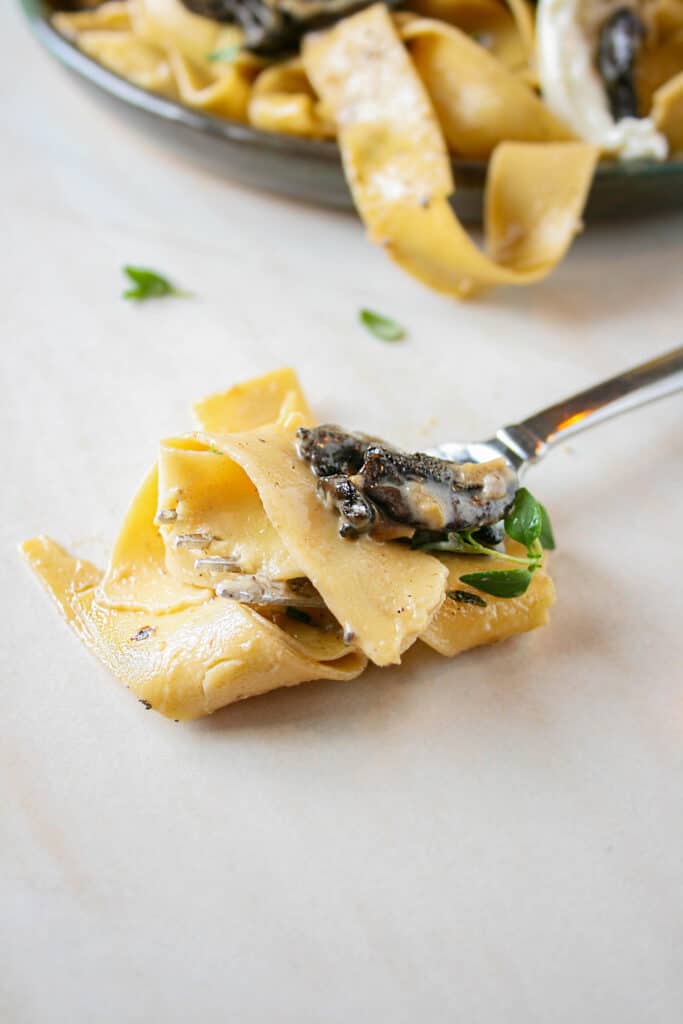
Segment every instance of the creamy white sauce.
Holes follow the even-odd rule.
[[[651,119],[627,117],[615,122],[611,115],[605,89],[593,62],[599,30],[605,19],[620,7],[637,5],[630,0],[540,0],[537,7],[537,68],[544,100],[553,112],[565,121],[579,137],[601,148],[606,154],[615,155],[624,160],[647,158],[662,161],[668,155],[667,139],[657,131]]]
[[[485,463],[464,463],[456,467],[455,472],[456,482],[463,487],[481,487],[481,497],[488,500],[499,500],[504,498],[511,486],[516,485],[516,475],[502,457]]]
[[[450,482],[441,482],[434,480],[422,480],[420,481],[406,481],[400,488],[402,496],[412,511],[413,517],[421,522],[427,529],[442,530],[453,518],[453,492]],[[464,488],[479,488],[477,499],[497,501],[504,499],[512,486],[516,483],[516,475],[502,458],[485,463],[465,463],[454,467],[454,474],[457,485]]]
[[[400,490],[403,498],[410,507],[413,518],[423,523],[427,529],[440,530],[450,521],[453,507],[450,484],[431,480],[423,481],[407,481],[401,485]]]

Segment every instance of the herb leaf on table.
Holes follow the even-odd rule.
[[[138,301],[169,296],[180,297],[189,297],[190,293],[178,289],[165,277],[150,269],[126,265],[122,269],[134,286],[123,292],[122,297],[127,300]]]
[[[405,329],[396,321],[368,309],[362,309],[359,313],[360,322],[373,334],[381,340],[392,342],[400,340],[405,337]]]

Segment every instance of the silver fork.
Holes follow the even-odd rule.
[[[502,456],[520,477],[531,466],[544,457],[549,450],[580,432],[622,413],[683,389],[683,346],[668,353],[607,380],[538,412],[518,423],[502,427],[488,440],[476,442],[454,442],[441,444],[426,451],[428,455],[456,462],[486,462]]]

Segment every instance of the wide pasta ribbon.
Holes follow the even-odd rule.
[[[542,102],[528,84],[512,73],[484,47],[459,29],[433,19],[410,19],[403,27],[400,34],[433,105],[448,146],[452,153],[466,158],[486,159],[501,141],[550,142],[575,141],[575,136]]]
[[[454,190],[447,150],[430,99],[384,5],[374,5],[323,34],[307,37],[303,51],[304,65],[315,87],[335,117],[346,174],[358,208],[371,236],[404,269],[439,291],[463,298],[496,284],[527,284],[545,277],[563,257],[577,231],[597,158],[597,149],[581,143],[501,143],[493,152],[488,175],[486,210],[486,253],[477,248],[453,214],[447,198]],[[408,27],[413,39],[432,39],[439,46],[456,46],[462,52],[477,45],[449,26],[423,21]],[[470,66],[460,82],[457,67],[451,70],[454,110],[466,108]],[[525,89],[519,81],[509,76],[516,89]],[[457,145],[454,116],[452,144]],[[506,73],[497,65],[495,75]]]
[[[500,0],[411,0],[410,10],[425,18],[432,19],[457,27],[477,41],[509,70],[532,82],[535,78],[534,65],[534,15],[527,0],[509,0],[508,4]],[[396,17],[400,25],[411,17],[401,11]]]
[[[335,124],[327,118],[323,109],[309,82],[300,59],[296,58],[291,60],[277,63],[262,71],[254,82],[248,108],[249,121],[255,127],[263,130],[313,138],[333,138],[335,134]]]
[[[658,130],[666,137],[672,154],[683,154],[683,71],[658,88],[654,94],[653,101],[652,115],[653,121]]]
[[[180,101],[189,107],[240,121],[246,121],[252,80],[263,65],[262,60],[245,52],[229,61],[218,59],[221,53],[239,49],[243,36],[241,29],[192,14],[177,0],[111,0],[91,10],[54,14],[53,21],[56,28],[99,63],[143,88]]]

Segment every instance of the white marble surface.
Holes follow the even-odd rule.
[[[285,362],[296,365],[321,415],[420,445],[448,435],[475,435],[681,342],[683,217],[589,229],[555,277],[534,290],[500,292],[478,305],[460,306],[422,290],[369,247],[356,220],[250,193],[192,169],[96,100],[43,55],[12,8],[4,18],[0,90],[2,133],[2,403],[1,572],[0,1019],[9,1024],[236,1022],[243,1024],[457,1021],[491,1024],[679,1024],[683,1011],[683,683],[681,631],[681,398],[671,398],[578,439],[534,472],[533,485],[552,509],[560,547],[553,564],[560,598],[549,629],[449,663],[426,651],[411,651],[400,669],[370,672],[351,684],[313,684],[243,704],[193,726],[176,725],[145,711],[90,658],[64,626],[14,551],[17,540],[43,530],[89,557],[103,559],[126,504],[163,434],[189,426],[189,400]],[[126,261],[155,266],[196,292],[196,298],[131,307],[118,299]],[[355,325],[362,304],[393,314],[411,330],[404,344],[382,345]]]

